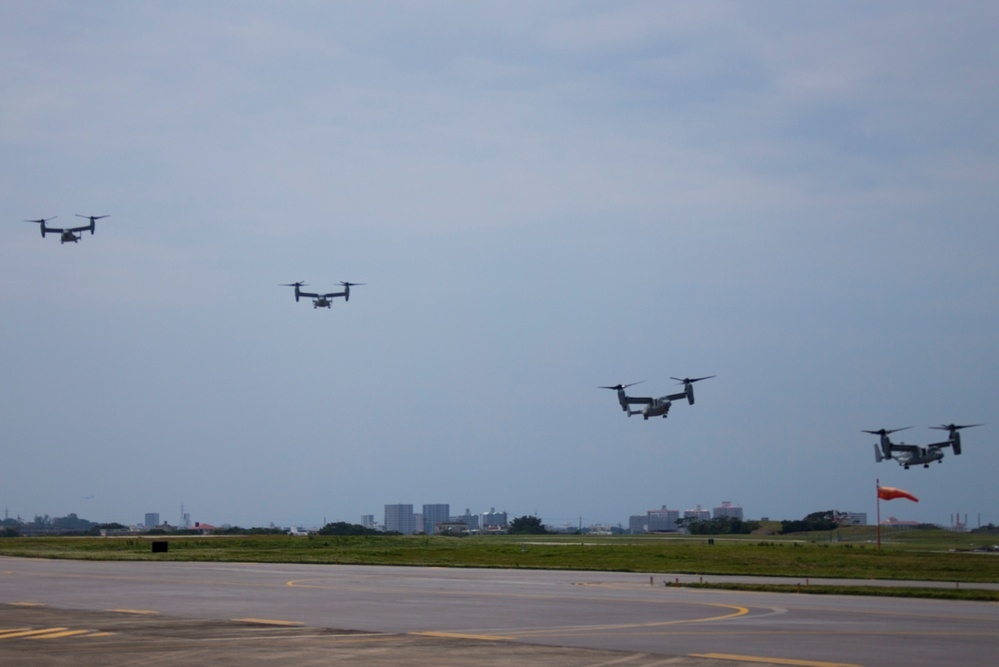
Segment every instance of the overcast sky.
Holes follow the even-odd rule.
[[[355,522],[394,503],[450,503],[453,512],[538,514],[546,523],[621,523],[649,509],[740,504],[748,518],[792,519],[831,508],[875,514],[875,483],[901,487],[921,498],[882,503],[882,516],[947,524],[954,513],[998,524],[999,274],[999,7],[989,2],[697,2],[10,2],[0,3],[0,506],[14,516],[77,514],[94,521],[140,522],[147,511],[176,523],[182,503],[195,521],[246,526]],[[946,436],[927,427],[948,422],[986,424],[964,432],[964,452],[926,470],[875,462],[869,429],[915,426],[897,438],[924,444]],[[656,396],[681,390],[670,377],[701,376],[695,405],[675,404],[667,420],[624,416],[607,385],[647,380],[631,392]],[[111,215],[74,245],[21,220],[55,216],[53,227],[85,222],[73,215]],[[327,311],[293,299],[293,280],[324,293],[346,281],[365,282]]]

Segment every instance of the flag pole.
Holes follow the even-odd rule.
[[[881,531],[880,508],[880,482],[879,478],[876,478],[876,485],[877,507],[877,549],[880,550],[881,548]]]

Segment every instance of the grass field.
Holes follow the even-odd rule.
[[[77,537],[9,538],[0,540],[0,555],[67,559],[268,562],[589,570],[707,575],[762,575],[807,578],[912,579],[963,584],[999,582],[999,554],[954,551],[992,544],[987,537],[941,531],[909,531],[883,534],[879,550],[873,526],[827,533],[802,535],[794,539],[774,536],[715,537],[710,545],[706,537],[678,536],[569,536],[565,535],[464,537],[392,536],[274,536],[83,538]],[[167,541],[167,553],[152,553],[152,541]],[[949,597],[966,597],[968,592]]]

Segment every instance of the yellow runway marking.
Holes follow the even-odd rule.
[[[59,628],[49,628],[11,632],[6,632],[0,635],[0,640],[24,637],[29,637],[35,635],[65,631],[68,628],[61,627]]]
[[[860,667],[862,666],[850,663],[841,663],[818,661],[802,660],[740,655],[712,653],[706,654],[690,654],[690,657],[697,657],[715,659],[749,662],[756,662],[772,664],[791,665],[805,667]]]
[[[671,625],[701,623],[738,617],[749,613],[749,609],[732,605],[711,603],[705,606],[729,608],[732,612],[715,616],[689,619],[606,625],[568,626],[517,630],[508,628],[509,635],[482,634],[439,631],[415,632],[407,633],[411,635],[447,638],[460,638],[493,641],[514,641],[527,637],[552,637],[576,635],[580,633],[591,634],[602,631],[624,631],[642,628],[656,628]]]
[[[120,608],[118,609],[109,609],[105,611],[116,613],[134,614],[141,615],[156,615],[160,613],[152,610],[124,609]]]
[[[748,608],[729,604],[663,600],[664,599],[645,599],[641,600],[627,600],[627,602],[656,605],[661,604],[678,604],[700,606],[713,606],[734,609],[733,613],[704,618],[684,619],[668,621],[571,628],[572,627],[526,630],[522,631],[507,629],[517,636],[556,636],[560,634],[571,634],[596,630],[619,630],[633,628],[653,627],[689,623],[701,623],[733,618],[751,613]],[[543,599],[560,598],[560,595],[536,594],[484,593],[460,591],[438,591],[437,594],[448,596],[466,596],[499,597],[513,599]],[[289,580],[284,584],[289,587],[319,589],[341,588],[345,590],[366,590],[368,586],[340,586],[328,584],[329,578],[312,578],[306,579]],[[598,587],[604,587],[599,583],[574,584],[574,585]],[[409,591],[408,587],[388,590]]]
[[[590,633],[597,631],[618,630],[659,627],[674,625],[701,623],[729,619],[747,615],[750,610],[745,607],[723,604],[710,603],[705,605],[733,609],[731,613],[723,614],[715,616],[689,619],[682,619],[667,621],[656,621],[641,623],[633,623],[597,626],[584,626],[527,630],[516,633],[518,637],[529,636],[555,636],[563,634]]]
[[[301,622],[281,620],[250,618],[234,618],[230,621],[237,622],[282,626],[298,626],[305,625]]]
[[[511,641],[516,639],[515,637],[494,635],[473,634],[469,634],[446,632],[435,632],[430,631],[426,632],[415,632],[409,633],[410,635],[443,638],[450,638],[471,639],[491,641]]]
[[[90,633],[90,630],[64,630],[66,631],[53,632],[45,634],[38,634],[26,638],[30,639],[53,639]]]

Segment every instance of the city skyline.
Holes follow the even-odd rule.
[[[420,513],[415,511],[416,504],[396,504],[384,505],[383,521],[379,524],[373,514],[362,514],[358,522],[340,516],[311,526],[305,522],[295,522],[278,526],[273,523],[242,526],[223,520],[192,522],[189,512],[181,511],[181,522],[174,524],[157,512],[145,512],[143,521],[131,522],[112,521],[95,523],[119,523],[123,525],[153,528],[164,526],[186,529],[197,524],[223,528],[265,528],[277,526],[281,528],[315,530],[332,523],[355,523],[364,527],[407,534],[427,533],[428,507],[432,512],[430,521],[435,524],[445,522],[463,523],[476,530],[489,526],[504,527],[514,518],[537,515],[510,515],[505,511],[497,511],[494,506],[487,511],[473,513],[468,507],[461,515],[450,514],[450,503],[422,504]],[[743,508],[729,501],[723,501],[709,509],[698,506],[684,509],[669,508],[665,505],[647,510],[642,514],[632,514],[624,521],[611,522],[601,521],[583,521],[583,517],[578,517],[577,528],[616,527],[634,532],[643,532],[635,528],[643,526],[650,531],[661,530],[671,531],[678,529],[677,518],[705,520],[727,517],[749,520],[796,520],[814,512],[832,511],[855,522],[867,524],[867,513],[835,508],[807,511],[800,517],[745,517]],[[569,522],[560,523],[538,516],[544,525],[556,529],[573,528]],[[389,525],[390,507],[394,523]],[[408,511],[409,516],[403,520],[401,515]],[[4,518],[12,519],[7,511]],[[84,520],[90,520],[85,516],[78,517]],[[492,517],[502,518],[493,522]],[[951,525],[956,525],[952,516]],[[27,522],[22,516],[17,518]],[[68,516],[77,516],[75,512]],[[657,515],[661,518],[653,519]]]

